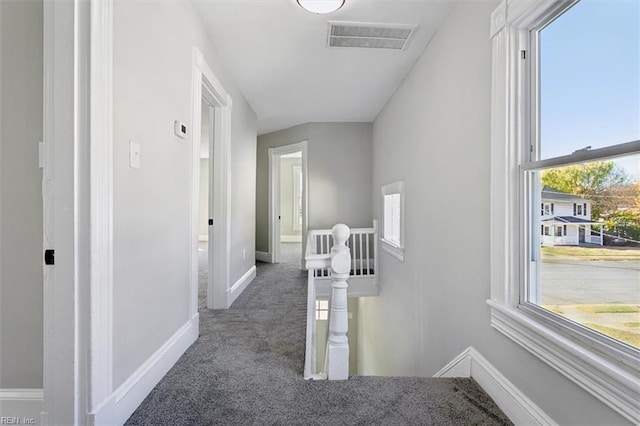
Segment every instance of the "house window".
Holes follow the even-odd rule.
[[[640,339],[637,276],[630,271],[625,296],[621,298],[619,270],[607,269],[595,273],[596,262],[613,262],[613,258],[604,259],[612,249],[589,247],[590,233],[579,232],[596,223],[604,223],[604,240],[607,241],[606,224],[620,217],[625,195],[640,188],[640,126],[637,119],[640,112],[637,96],[640,90],[640,2],[588,2],[552,0],[522,7],[516,2],[502,2],[492,16],[491,36],[493,40],[492,173],[491,259],[493,272],[491,292],[492,326],[555,368],[633,423],[640,422],[636,404]],[[547,211],[541,199],[542,188],[552,188],[563,199],[555,204],[555,222],[566,222],[555,229],[557,235],[564,234],[562,246],[546,247],[541,245],[540,226],[547,235],[547,226],[541,222]],[[628,232],[622,241],[629,246],[623,250],[640,260],[640,247]],[[564,269],[557,259],[564,259],[572,268]],[[589,285],[587,293],[578,283]],[[640,227],[637,216],[632,226]]]
[[[553,203],[543,203],[542,206],[542,210],[541,212],[543,216],[547,216],[552,215],[554,214]]]
[[[562,236],[563,234],[563,227],[561,226],[557,226],[556,229],[556,236]]]
[[[316,306],[316,320],[324,321],[328,320],[329,314],[329,301],[327,300],[316,300],[315,304]]]
[[[402,181],[382,186],[381,192],[382,204],[382,220],[383,226],[381,238],[381,247],[390,254],[402,261],[404,256],[404,184]]]

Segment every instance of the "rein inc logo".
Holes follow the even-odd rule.
[[[0,425],[35,425],[36,423],[34,418],[22,417],[15,417],[4,416],[0,417]]]

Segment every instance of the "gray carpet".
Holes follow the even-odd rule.
[[[302,378],[305,338],[306,274],[299,269],[299,256],[287,256],[286,261],[278,265],[257,264],[257,277],[228,311],[210,311],[205,308],[203,291],[200,296],[200,338],[184,355],[148,396],[128,421],[128,425],[347,425],[497,425],[512,424],[472,379],[446,379],[355,377],[343,382],[306,381]],[[204,272],[200,279],[207,280]]]

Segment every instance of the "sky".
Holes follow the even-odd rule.
[[[640,0],[582,0],[546,27],[540,33],[541,89],[541,159],[570,154],[574,151],[591,145],[592,149],[640,139]],[[640,180],[640,155],[615,160],[632,178]]]

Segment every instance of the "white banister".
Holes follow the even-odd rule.
[[[332,234],[334,230],[325,229],[309,230],[306,242],[305,259],[305,266],[308,272],[307,324],[304,375],[305,379],[328,379],[327,362],[327,346],[332,315],[328,313],[329,321],[321,309],[316,314],[316,302],[331,300],[343,306],[341,315],[345,315],[344,326],[348,327],[348,312],[346,308],[346,299],[339,300],[346,292],[346,297],[369,297],[378,295],[377,274],[378,267],[377,252],[377,223],[375,220],[371,228],[349,228],[342,245],[336,243],[336,238]],[[332,265],[332,253],[337,253],[333,248],[334,243],[343,248],[337,251],[343,253],[340,257],[344,258],[346,249],[346,256],[349,261],[344,273],[336,273]],[[341,277],[345,281],[349,281],[342,292],[344,294],[337,299],[332,296],[334,292],[332,280]],[[347,379],[348,371],[348,356],[347,354],[346,368],[342,375]],[[333,324],[340,327],[341,321],[337,320]],[[329,306],[333,308],[334,302]],[[346,327],[344,335],[346,339]]]
[[[325,359],[327,376],[328,380],[348,380],[349,368],[349,348],[347,335],[348,327],[347,292],[348,285],[347,280],[350,274],[351,264],[350,249],[345,245],[351,233],[347,225],[337,224],[332,229],[334,244],[331,250],[331,302],[329,316],[329,334]]]

